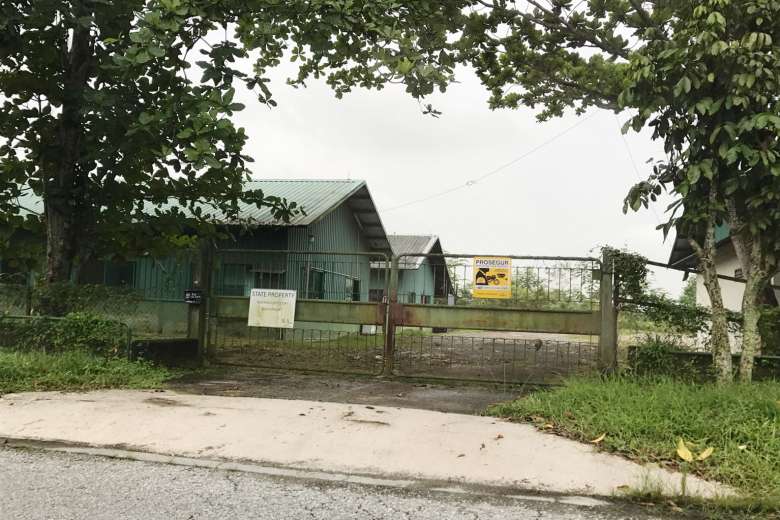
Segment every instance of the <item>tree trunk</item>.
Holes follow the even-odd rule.
[[[76,250],[74,242],[80,199],[84,194],[79,190],[81,183],[78,170],[81,157],[83,123],[81,114],[84,94],[88,81],[93,53],[93,43],[90,29],[79,24],[72,31],[70,46],[61,50],[63,83],[62,108],[58,121],[56,156],[48,158],[42,171],[47,237],[47,263],[45,281],[49,283],[70,281]],[[86,2],[74,2],[74,13],[79,16],[88,16],[92,13]]]
[[[747,278],[742,303],[742,350],[739,371],[739,381],[744,382],[751,382],[755,355],[761,350],[761,338],[758,324],[760,317],[760,303],[763,287],[766,283],[766,275],[757,269],[750,272]]]
[[[72,211],[67,207],[67,203],[63,204],[58,202],[57,197],[50,195],[46,203],[45,216],[46,220],[47,240],[46,246],[47,256],[47,268],[45,278],[46,283],[54,283],[70,281],[75,253],[74,248],[74,232]]]
[[[761,306],[764,302],[765,292],[776,268],[776,264],[769,260],[770,256],[766,253],[760,236],[754,236],[741,217],[739,209],[745,205],[739,205],[737,200],[731,198],[726,201],[729,213],[729,221],[731,241],[738,259],[742,268],[745,284],[742,302],[742,352],[739,371],[739,381],[744,382],[751,382],[755,356],[761,352],[762,341],[759,325],[759,321],[761,317]]]
[[[714,249],[711,255],[701,261],[701,268],[705,286],[711,303],[711,334],[710,341],[716,380],[721,384],[733,381],[733,372],[731,348],[729,338],[727,313],[723,304],[721,289],[714,260]]]
[[[739,381],[744,382],[751,382],[755,356],[761,352],[762,340],[758,323],[761,317],[760,309],[764,299],[764,292],[770,280],[771,276],[766,268],[767,264],[760,240],[746,234],[739,220],[735,219],[732,210],[732,224],[735,230],[732,234],[731,239],[743,270],[745,284],[742,302],[742,351],[739,372]]]
[[[705,230],[704,243],[700,244],[695,240],[689,238],[689,243],[699,258],[700,266],[711,305],[711,332],[710,343],[716,380],[720,384],[725,384],[733,381],[733,368],[726,309],[723,304],[722,294],[715,261],[717,251],[715,238],[717,187],[711,182],[709,189],[709,207]]]

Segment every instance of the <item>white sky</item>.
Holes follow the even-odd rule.
[[[438,119],[423,115],[416,101],[395,84],[379,92],[358,90],[338,101],[324,83],[311,83],[307,89],[295,89],[283,84],[292,69],[282,67],[276,71],[271,87],[278,105],[274,110],[259,104],[251,93],[240,91],[236,98],[248,107],[236,116],[236,122],[245,128],[250,140],[245,151],[257,161],[251,165],[256,178],[366,179],[388,233],[440,235],[444,249],[452,253],[539,255],[592,255],[600,245],[623,246],[658,261],[667,261],[672,241],[663,242],[662,232],[654,230],[666,205],[662,202],[653,210],[622,214],[622,201],[628,189],[638,179],[635,167],[644,179],[650,171],[646,159],[663,157],[661,143],[651,141],[649,132],[624,136],[634,160],[633,164],[620,133],[620,125],[611,112],[593,110],[585,121],[547,145],[481,182],[433,199],[394,210],[390,208],[467,183],[524,154],[578,123],[579,118],[573,115],[539,124],[530,109],[489,111],[486,93],[470,70],[460,70],[457,84],[428,100],[444,113]],[[681,273],[656,273],[655,284],[675,295],[681,290]]]

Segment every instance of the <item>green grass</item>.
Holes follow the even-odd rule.
[[[98,357],[87,353],[75,351],[54,355],[38,353],[0,352],[0,394],[14,392],[56,390],[84,390],[114,388],[156,388],[173,375],[169,370],[142,362],[131,362],[125,359]]]
[[[712,384],[691,384],[665,379],[645,379],[617,377],[605,380],[592,378],[570,380],[563,386],[552,390],[537,392],[519,400],[494,406],[489,409],[490,414],[515,420],[537,422],[556,433],[582,441],[589,441],[607,433],[599,447],[641,462],[654,462],[675,469],[680,462],[676,454],[676,445],[679,438],[693,444],[695,454],[710,446],[714,448],[713,456],[704,461],[694,463],[693,473],[728,484],[745,494],[748,503],[765,510],[780,509],[780,382],[768,382],[720,387]]]

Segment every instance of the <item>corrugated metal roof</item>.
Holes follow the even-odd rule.
[[[242,219],[248,219],[259,225],[280,225],[303,226],[314,223],[357,191],[366,185],[363,180],[261,180],[247,183],[247,189],[261,189],[265,196],[273,196],[286,199],[290,202],[295,202],[307,213],[292,217],[289,223],[277,221],[273,216],[269,207],[265,206],[258,208],[254,205],[240,204],[240,214]]]
[[[388,235],[387,238],[392,250],[393,254],[397,256],[408,254],[425,254],[430,253],[433,247],[439,240],[438,236],[434,235]],[[399,269],[418,269],[421,265],[425,258],[421,256],[408,256],[400,259],[399,264]],[[372,268],[385,268],[385,262],[373,262]]]
[[[307,212],[293,217],[287,223],[274,219],[271,209],[266,206],[259,207],[248,204],[239,204],[240,210],[239,216],[241,220],[249,220],[258,225],[304,226],[315,222],[366,185],[362,180],[271,180],[250,181],[246,185],[247,190],[262,189],[264,196],[273,196],[286,199],[290,202],[295,202]],[[28,191],[19,201],[23,208],[20,213],[27,214],[31,210],[37,213],[43,213],[43,203],[41,198]],[[156,207],[150,203],[145,206],[145,211],[152,212]],[[217,222],[227,223],[219,215],[215,215]],[[176,203],[163,204],[161,209],[167,209]],[[204,212],[213,211],[213,209],[204,206]]]
[[[428,253],[437,239],[436,235],[388,235],[388,240],[395,255],[419,253]]]

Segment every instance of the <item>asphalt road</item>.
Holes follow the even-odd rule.
[[[34,520],[103,519],[111,520],[290,519],[356,520],[403,519],[493,520],[526,519],[548,520],[643,519],[669,518],[667,514],[650,515],[641,510],[617,506],[586,507],[506,497],[462,495],[422,489],[398,489],[266,476],[199,468],[51,452],[0,448],[0,519]]]

